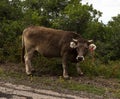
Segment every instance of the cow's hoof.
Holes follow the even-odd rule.
[[[27,74],[28,77],[33,77],[33,74]]]
[[[36,73],[36,70],[32,69],[31,72],[32,74]]]
[[[64,76],[62,77],[66,80],[69,80],[71,78],[68,76]]]
[[[32,72],[31,74],[27,74],[27,76],[33,76]]]
[[[26,72],[27,76],[31,76],[33,74],[30,72]]]
[[[84,73],[79,73],[79,76],[84,76]]]

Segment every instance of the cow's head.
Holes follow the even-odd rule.
[[[76,58],[78,62],[79,61],[83,61],[85,56],[89,50],[92,51],[94,51],[96,49],[96,45],[92,43],[94,41],[92,40],[86,40],[79,38],[81,39],[73,39],[70,43],[70,47],[74,49],[76,49],[77,53],[78,54]]]

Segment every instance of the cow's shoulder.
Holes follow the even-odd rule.
[[[63,35],[64,37],[64,41],[65,39],[67,43],[68,42],[72,41],[72,39],[76,39],[81,38],[81,36],[75,32],[69,31],[65,31],[65,34]]]

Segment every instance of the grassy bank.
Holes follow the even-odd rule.
[[[45,67],[39,68],[38,65],[36,64],[35,68],[38,68],[37,71],[36,75],[33,76],[28,76],[25,74],[24,65],[23,64],[14,64],[14,63],[0,64],[0,80],[19,84],[24,84],[28,86],[31,86],[36,88],[45,88],[45,89],[52,89],[52,90],[61,91],[61,92],[68,92],[72,94],[74,93],[77,93],[78,95],[82,93],[84,95],[89,97],[97,97],[99,96],[101,97],[101,99],[104,97],[105,99],[109,99],[110,97],[114,97],[114,98],[120,98],[120,80],[119,77],[120,77],[120,74],[119,72],[120,70],[119,67],[120,62],[119,61],[111,62],[109,64],[105,65],[105,64],[97,65],[97,63],[92,63],[91,60],[81,63],[81,67],[84,72],[84,76],[83,77],[79,77],[75,71],[76,71],[74,67],[74,64],[71,65],[71,67],[69,68],[69,73],[72,73],[70,74],[71,75],[70,80],[64,80],[61,75],[62,75],[62,70],[61,66],[58,67],[54,67],[54,65],[56,65],[57,63],[54,62],[55,60],[52,60],[54,62],[54,64],[52,65],[52,61],[51,64],[49,64],[49,66],[52,65],[53,67],[52,67],[52,70],[49,70],[50,68],[50,67],[46,69],[47,64]],[[48,61],[48,63],[50,62]],[[41,70],[40,72],[39,70]],[[56,74],[58,75],[56,76]],[[94,98],[97,99],[97,98]],[[53,69],[54,68],[54,70]]]

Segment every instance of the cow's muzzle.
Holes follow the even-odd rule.
[[[76,57],[77,61],[84,61],[84,56],[78,56]]]

